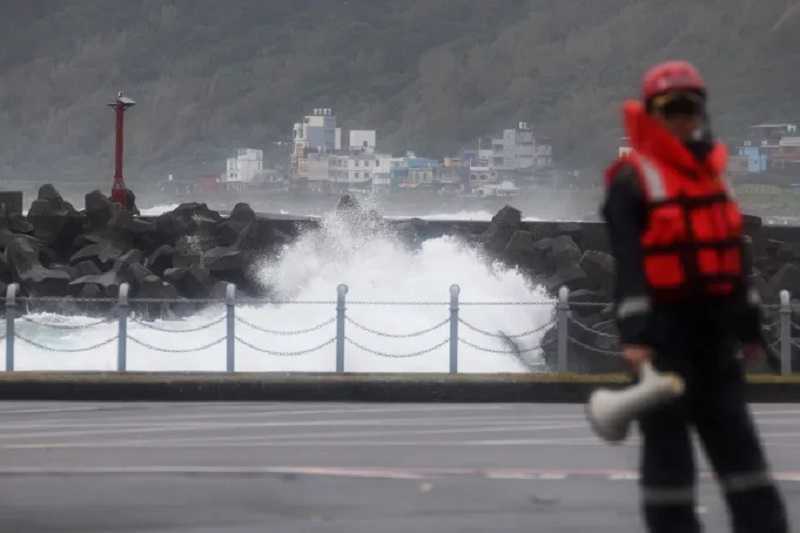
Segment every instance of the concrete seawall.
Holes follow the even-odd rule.
[[[272,374],[239,373],[233,374],[185,373],[72,373],[17,372],[0,375],[0,400],[115,401],[284,401],[381,402],[434,402],[583,403],[597,387],[621,387],[628,383],[625,375],[514,374],[465,374],[452,376],[444,374]],[[800,374],[788,377],[751,376],[748,386],[748,398],[751,402],[770,403],[800,402]]]
[[[605,223],[597,221],[522,221],[522,229],[542,238],[563,234],[577,235],[582,248],[609,252],[609,246]],[[800,245],[800,226],[762,225],[760,219],[753,217],[747,217],[745,231],[752,238],[757,251],[761,253],[766,242],[772,239],[793,244]],[[458,220],[427,220],[425,224],[425,238],[433,238],[456,234],[477,236],[485,232],[489,227],[490,221]],[[296,235],[299,230],[316,228],[320,225],[317,218],[287,216],[258,213],[259,223],[271,225],[290,235]],[[410,219],[391,219],[389,225],[395,225]]]

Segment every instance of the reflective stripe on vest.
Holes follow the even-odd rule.
[[[667,196],[666,187],[663,176],[656,166],[646,157],[638,155],[638,159],[646,187],[648,196],[650,200],[655,202],[664,200]]]

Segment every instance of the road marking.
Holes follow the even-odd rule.
[[[258,416],[248,417],[219,417],[208,420],[187,417],[170,420],[158,416],[145,420],[133,420],[121,417],[106,421],[85,421],[81,420],[71,421],[60,419],[52,422],[42,421],[13,423],[9,422],[0,422],[0,439],[6,434],[14,434],[21,430],[32,431],[36,430],[85,429],[134,428],[147,427],[151,428],[166,427],[176,428],[183,427],[230,427],[235,426],[246,427],[269,423],[279,424],[294,423],[300,424],[321,421],[333,424],[338,420],[346,422],[352,418],[338,418],[334,416],[316,417],[305,420],[282,420],[287,417]],[[544,418],[521,416],[488,416],[482,417],[458,415],[439,418],[434,418],[421,416],[413,418],[380,418],[381,421],[404,421],[416,420],[422,425],[451,424],[455,422],[470,422],[478,425],[520,423],[557,423],[572,424],[585,421],[585,417],[562,418]],[[256,420],[236,421],[243,418],[251,418]],[[367,414],[371,413],[353,413],[351,415]],[[262,422],[258,418],[266,418]]]
[[[72,449],[133,448],[170,449],[193,448],[278,448],[282,447],[295,448],[323,448],[344,447],[357,449],[361,447],[488,447],[519,446],[607,446],[595,437],[582,438],[493,440],[462,440],[440,441],[411,440],[403,441],[373,441],[359,440],[321,442],[307,441],[272,441],[266,440],[258,442],[206,442],[202,441],[182,443],[164,443],[156,441],[120,441],[112,443],[106,442],[72,442],[3,444],[0,448],[8,450],[17,449]]]
[[[361,427],[368,426],[388,427],[447,426],[459,425],[464,423],[484,425],[499,424],[519,421],[519,419],[501,420],[495,417],[484,419],[466,416],[437,420],[417,417],[386,419],[381,418],[365,419],[336,419],[296,421],[195,423],[191,424],[169,423],[162,423],[145,426],[130,427],[124,424],[115,429],[103,426],[95,430],[46,431],[23,433],[0,433],[0,440],[12,440],[36,438],[46,438],[72,436],[79,437],[91,435],[109,435],[139,433],[187,432],[200,431],[217,431],[233,429],[256,428],[322,427],[339,426]],[[11,428],[5,427],[4,430],[8,431]]]
[[[639,477],[637,471],[617,469],[548,469],[526,468],[422,468],[370,467],[300,466],[178,466],[156,465],[137,467],[11,467],[0,468],[0,476],[105,476],[156,475],[247,475],[295,475],[321,477],[339,477],[359,479],[425,480],[450,477],[470,477],[494,480],[548,481],[597,480],[636,481]],[[772,474],[777,481],[800,483],[800,471],[785,471]],[[703,481],[714,481],[714,476],[709,472],[702,472],[699,477]]]
[[[547,473],[543,473],[539,475],[538,479],[545,480],[562,480],[566,479],[568,475],[565,473],[558,473],[551,472]]]
[[[135,404],[129,408],[115,410],[112,406],[97,406],[82,408],[89,412],[93,411],[98,415],[109,415],[104,417],[92,416],[92,420],[99,420],[103,423],[113,422],[123,418],[126,422],[179,421],[202,419],[230,419],[255,417],[325,415],[365,413],[393,413],[422,412],[439,416],[445,416],[449,413],[463,411],[485,414],[495,411],[506,411],[504,416],[523,417],[530,419],[582,419],[586,417],[576,408],[565,414],[545,413],[538,413],[540,405],[522,404],[405,404],[387,407],[366,407],[362,404],[356,404],[335,408],[293,408],[271,409],[272,404],[217,404]],[[84,422],[87,417],[78,418],[74,417],[67,418],[61,417],[49,419],[36,416],[36,424],[42,424],[50,421],[64,425]],[[185,411],[201,410],[213,412],[194,413]],[[252,409],[258,405],[263,405],[268,408]],[[10,422],[15,428],[21,425]],[[168,408],[167,413],[158,408]]]
[[[98,413],[103,411],[112,410],[101,407],[82,407],[46,408],[43,407],[39,408],[18,409],[10,410],[0,410],[0,416],[10,415],[33,414],[70,413],[76,413],[91,412]],[[119,411],[129,411],[132,409],[119,409]]]
[[[168,443],[173,444],[203,442],[237,442],[260,441],[266,440],[271,441],[308,439],[323,440],[327,442],[332,439],[343,438],[352,439],[355,435],[360,438],[369,437],[408,436],[483,433],[492,433],[513,432],[526,433],[536,431],[566,430],[570,431],[578,429],[585,430],[586,424],[562,425],[529,425],[495,426],[477,428],[471,427],[440,429],[415,429],[411,428],[398,431],[387,430],[371,431],[321,432],[293,433],[287,433],[279,435],[263,435],[265,434],[234,436],[230,435],[218,436],[199,436],[179,438],[162,438],[146,440],[138,439],[134,442],[143,443]],[[104,442],[110,447],[130,441],[119,441],[109,440]]]
[[[608,479],[611,481],[618,481],[639,480],[639,474],[634,472],[621,472],[615,474],[609,475]]]
[[[444,415],[451,412],[466,411],[483,411],[504,410],[503,406],[485,406],[479,410],[467,405],[463,406],[449,406],[442,408],[434,409],[430,407],[420,406],[397,408],[377,408],[313,409],[293,410],[295,409],[267,410],[241,412],[220,410],[215,413],[181,414],[161,414],[157,412],[145,416],[140,409],[134,409],[115,411],[108,409],[101,410],[88,408],[74,411],[94,412],[98,414],[108,414],[108,417],[92,417],[93,420],[102,420],[83,424],[104,427],[110,424],[120,423],[129,424],[149,424],[153,422],[159,422],[213,419],[222,419],[226,420],[244,418],[270,417],[277,416],[282,417],[286,416],[371,414],[423,412],[429,414],[433,411],[437,414]],[[37,418],[35,422],[16,423],[12,422],[4,423],[1,429],[9,428],[20,429],[42,427],[72,427],[81,424],[86,418],[71,418],[58,417],[49,420]],[[521,412],[518,416],[528,417],[530,416]],[[116,422],[122,418],[125,422]],[[127,413],[135,413],[128,417]],[[582,418],[578,415],[573,416],[577,418]],[[113,419],[110,423],[107,418]]]

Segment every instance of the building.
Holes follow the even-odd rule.
[[[398,182],[393,178],[393,172],[403,165],[403,158],[397,158],[387,154],[376,154],[376,166],[372,173],[372,188],[373,192],[383,193],[397,189]]]
[[[348,147],[349,151],[354,152],[374,153],[376,146],[376,139],[377,135],[375,130],[351,130],[349,133],[349,143]]]
[[[747,140],[754,144],[765,145],[777,145],[781,138],[788,136],[797,136],[797,125],[790,123],[766,123],[750,126]]]
[[[796,124],[790,123],[769,123],[750,126],[744,141],[737,149],[729,165],[729,171],[733,174],[770,174],[771,176],[784,174],[788,171],[797,172],[800,166],[800,138]]]
[[[372,154],[351,154],[346,157],[347,165],[347,184],[351,187],[364,188],[371,187],[371,183],[373,176],[377,171],[380,165],[380,160]]]
[[[236,150],[236,156],[226,159],[226,170],[220,177],[220,183],[227,189],[244,189],[250,184],[254,183],[263,171],[263,151],[258,149],[246,148],[242,148]]]
[[[745,175],[749,173],[749,158],[745,156],[741,155],[731,155],[728,160],[727,171],[729,175],[734,176],[740,176]]]
[[[793,173],[800,171],[800,137],[796,136],[784,136],[779,141],[777,146],[773,149],[769,155],[769,168],[778,171],[790,171]]]
[[[552,172],[553,154],[551,141],[546,137],[535,135],[528,122],[519,122],[516,128],[506,129],[499,135],[486,140],[479,138],[477,150],[464,150],[461,155],[461,162],[466,171],[464,175],[464,191],[472,194],[487,195],[494,195],[501,182],[509,182],[500,189],[500,193],[516,194],[514,188],[523,183],[531,184]]]
[[[479,149],[478,155],[480,159],[489,159],[489,165],[501,174],[528,173],[552,166],[552,147],[549,140],[542,137],[537,138],[527,122],[520,122],[515,129],[505,129],[501,136],[496,137],[491,140],[491,153],[486,153]]]
[[[377,130],[357,129],[345,132],[337,126],[336,118],[331,109],[315,109],[302,123],[294,124],[294,145],[291,162],[292,173],[296,186],[322,192],[333,192],[386,191],[395,189],[400,181],[399,169],[405,168],[406,172],[402,179],[408,179],[408,168],[404,159],[377,152]],[[421,179],[422,169],[414,169],[414,177]]]
[[[466,192],[468,188],[469,176],[469,163],[461,158],[446,157],[440,169],[439,178],[442,192],[454,194]]]
[[[301,159],[297,174],[307,181],[310,189],[319,191],[334,192],[366,190],[377,186],[388,189],[391,185],[391,170],[397,163],[398,159],[386,154],[366,153],[351,153],[340,152],[329,154],[312,153]]]
[[[553,165],[553,155],[552,142],[548,139],[539,137],[538,142],[535,146],[534,162],[533,166],[535,170],[550,169]]]
[[[468,189],[468,193],[484,196],[490,185],[496,186],[499,182],[498,175],[495,169],[490,166],[487,161],[476,160],[469,166]]]
[[[393,170],[398,183],[398,187],[403,189],[434,188],[438,185],[440,173],[441,165],[439,161],[427,158],[419,157],[413,152],[408,152],[405,157],[398,160]]]
[[[740,173],[762,173],[767,171],[768,167],[768,160],[767,155],[760,145],[753,145],[751,141],[746,141],[743,145],[738,148],[737,156],[742,159],[733,163],[733,165],[729,165],[729,171],[735,174]]]
[[[337,119],[331,108],[316,108],[311,115],[306,115],[302,122],[294,124],[294,143],[295,151],[300,150],[322,152],[331,152],[341,149],[341,129],[337,128]]]
[[[377,130],[351,130],[343,140],[343,130],[337,126],[337,118],[330,108],[316,109],[301,122],[294,125],[294,143],[290,166],[291,176],[295,181],[306,184],[310,189],[324,191],[369,187],[374,176],[379,175],[388,176],[390,172],[388,160],[392,157],[376,153],[377,139]]]
[[[337,119],[331,108],[315,108],[311,114],[304,117],[302,122],[295,123],[293,127],[293,145],[290,163],[290,177],[295,178],[307,178],[301,168],[309,167],[301,161],[309,154],[324,154],[334,152],[341,149],[342,139],[341,129],[337,127]],[[312,163],[311,166],[319,166]]]
[[[517,128],[504,130],[501,137],[493,138],[492,143],[491,166],[499,171],[527,169],[534,167],[535,153],[535,146],[533,133],[526,122],[520,122]]]
[[[297,160],[297,166],[295,170],[295,178],[305,180],[309,182],[325,182],[330,181],[331,171],[331,158],[329,154],[316,152],[307,153]]]

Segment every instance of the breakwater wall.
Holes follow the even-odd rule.
[[[561,235],[571,235],[582,248],[610,252],[605,223],[596,221],[529,221],[523,220],[520,224],[521,229],[528,231],[538,238],[555,237]],[[388,226],[396,227],[416,223],[423,237],[427,239],[451,235],[478,238],[488,230],[491,224],[491,220],[427,220],[415,218],[387,219]],[[752,238],[754,247],[760,253],[765,251],[770,241],[776,241],[800,247],[800,226],[774,225],[763,225],[758,217],[746,217],[745,233]],[[302,230],[319,228],[320,222],[318,218],[289,216],[266,213],[256,213],[259,225],[276,227],[288,234],[296,234]]]

